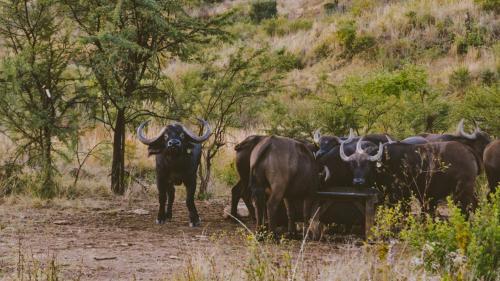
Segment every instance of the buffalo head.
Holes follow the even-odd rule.
[[[356,149],[354,153],[349,156],[346,155],[344,149],[344,143],[347,143],[353,140],[353,135],[354,134],[350,133],[349,138],[345,141],[341,143],[340,150],[340,156],[343,161],[349,163],[353,176],[353,185],[365,185],[372,172],[374,171],[373,162],[377,162],[381,159],[383,152],[383,144],[379,142],[378,151],[375,155],[371,155],[374,149],[373,148],[375,145],[369,142],[364,142],[362,136],[358,141],[356,145]],[[363,149],[362,146],[367,145],[370,147],[367,149]]]
[[[480,153],[481,158],[486,147],[491,141],[491,140],[487,133],[483,132],[478,126],[477,123],[474,130],[471,134],[464,131],[464,118],[463,120],[462,118],[457,127],[456,134],[458,136],[466,139],[470,141],[473,148],[479,153]]]
[[[148,124],[149,121],[145,121],[138,127],[137,131],[138,139],[144,144],[148,145],[149,155],[158,154],[164,151],[172,155],[176,155],[183,152],[188,148],[190,143],[201,143],[208,139],[211,133],[211,128],[206,120],[198,119],[203,125],[205,131],[202,136],[197,136],[183,125],[179,123],[170,124],[163,128],[161,132],[156,137],[150,138],[145,137],[143,131],[144,127]]]
[[[319,148],[314,154],[315,158],[319,159],[322,156],[327,153],[336,146],[340,144],[342,141],[339,137],[335,136],[322,136],[320,132],[320,129],[317,129],[314,133],[314,142]]]

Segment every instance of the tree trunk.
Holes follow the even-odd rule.
[[[125,147],[125,109],[119,109],[117,114],[114,131],[113,148],[112,168],[111,173],[111,188],[114,193],[119,195],[123,195],[125,191],[125,167],[124,163]]]
[[[51,130],[48,126],[44,126],[42,134],[42,166],[42,179],[40,191],[40,196],[43,198],[52,198],[55,194],[55,188],[53,180],[51,150],[52,150],[51,135],[52,137]]]
[[[199,195],[202,197],[207,194],[208,190],[208,186],[210,182],[211,178],[211,161],[213,157],[213,154],[212,156],[208,150],[207,154],[203,155],[203,163],[200,163],[200,174],[199,172],[200,180]]]

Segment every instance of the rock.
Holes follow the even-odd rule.
[[[52,222],[54,223],[52,224],[61,225],[69,225],[73,223],[67,220],[57,220]]]
[[[237,208],[237,212],[240,217],[247,217],[249,216],[249,212],[244,203],[242,202],[238,204]],[[229,205],[224,208],[223,215],[224,218],[227,219],[230,217],[231,206]]]
[[[131,213],[139,215],[148,215],[150,212],[146,210],[140,208],[138,209],[133,210],[129,213]]]

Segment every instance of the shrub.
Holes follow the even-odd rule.
[[[458,208],[449,197],[448,206],[450,214],[448,220],[434,219],[428,216],[420,220],[412,217],[408,217],[406,229],[402,231],[400,235],[401,239],[409,244],[419,255],[423,260],[425,267],[429,270],[441,273],[445,279],[458,280],[463,280],[467,279],[474,280],[480,279],[485,280],[497,280],[500,275],[500,250],[498,246],[500,242],[500,188],[495,194],[491,194],[489,199],[481,201],[478,208],[470,217],[468,221]]]
[[[356,38],[356,25],[354,21],[347,21],[340,23],[340,24],[337,31],[336,32],[336,36],[338,40],[340,45],[346,50],[352,49],[354,42]]]
[[[492,11],[496,13],[500,13],[500,0],[475,0],[475,2],[479,4],[483,9],[488,11]]]
[[[252,5],[250,15],[251,19],[255,22],[260,22],[265,19],[274,18],[277,14],[277,4],[275,0],[267,0],[265,1],[259,1],[252,3]]]
[[[216,169],[216,176],[224,183],[229,186],[233,186],[238,182],[239,178],[234,161],[231,161],[230,163],[221,167]]]
[[[294,69],[302,69],[304,66],[302,61],[300,57],[299,56],[288,51],[284,48],[282,48],[276,52],[276,57],[274,58],[275,62],[275,66],[278,71],[282,71],[286,72],[290,71]]]
[[[312,21],[305,19],[299,19],[291,21],[284,18],[274,18],[272,19],[268,19],[263,21],[264,25],[264,29],[268,35],[273,36],[283,36],[289,34],[295,33],[301,30],[307,30],[311,29],[313,24]]]
[[[331,39],[332,38],[328,38],[324,40],[323,40],[313,47],[312,53],[314,58],[319,61],[328,57],[333,54],[333,43]]]
[[[472,77],[467,67],[461,67],[457,69],[450,75],[449,80],[449,85],[451,90],[454,91],[462,93],[466,90],[466,88],[470,86],[472,81]]]
[[[323,8],[326,14],[332,14],[338,10],[339,6],[338,0],[334,0],[334,1],[326,3],[323,6]]]
[[[480,75],[482,83],[488,86],[492,86],[493,84],[497,82],[497,76],[495,72],[489,69],[485,69],[487,70],[483,70]]]
[[[457,54],[462,55],[463,55],[467,54],[468,50],[468,45],[466,39],[462,37],[460,37],[455,40],[456,46]]]

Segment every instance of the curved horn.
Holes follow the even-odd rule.
[[[362,142],[364,138],[364,136],[359,139],[357,144],[356,145],[356,151],[355,153],[361,154],[366,152],[362,149],[361,144],[362,146]]]
[[[316,144],[319,144],[319,141],[321,137],[320,129],[318,127],[318,129],[314,131],[313,139]]]
[[[329,168],[325,165],[324,168],[325,176],[324,180],[325,182],[329,180],[331,175],[330,172]]]
[[[354,139],[354,132],[352,128],[350,128],[349,133],[348,139],[344,142],[348,142],[352,141],[353,137]]]
[[[197,136],[183,125],[181,124],[183,131],[194,141],[199,143],[203,142],[209,138],[211,133],[211,129],[210,126],[207,121],[203,120],[204,119],[197,118],[198,121],[203,124],[203,127],[205,130],[204,134],[201,136]]]
[[[464,137],[468,139],[475,139],[476,137],[477,131],[476,129],[473,134],[469,134],[464,131],[464,118],[463,120],[462,118],[457,127],[457,135]],[[477,129],[477,127],[475,128]]]
[[[394,141],[387,135],[385,135],[389,144],[395,143],[395,141]]]
[[[372,156],[370,156],[368,157],[369,161],[379,161],[381,158],[383,154],[383,144],[381,143],[379,143],[379,149],[376,155]]]
[[[344,148],[344,143],[348,142],[346,141],[345,141],[341,143],[339,153],[340,151],[340,156],[343,161],[348,162],[351,160],[352,154],[351,156],[347,156],[345,153]]]
[[[143,143],[144,144],[149,145],[153,143],[159,139],[161,137],[162,137],[165,132],[167,128],[165,126],[163,129],[157,136],[150,139],[144,136],[143,131],[144,127],[149,123],[149,120],[148,120],[144,122],[140,124],[140,125],[137,129],[137,134],[139,141]]]

